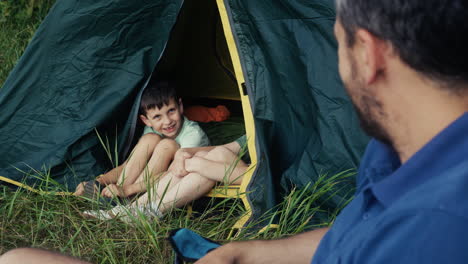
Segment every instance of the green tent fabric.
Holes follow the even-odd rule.
[[[181,0],[124,1],[108,0],[95,1],[85,0],[83,1],[57,1],[44,21],[40,26],[24,54],[10,75],[0,92],[1,113],[0,118],[0,175],[19,181],[23,181],[24,175],[19,171],[28,172],[40,171],[47,175],[49,170],[51,178],[72,189],[78,182],[100,174],[109,164],[105,164],[103,149],[96,135],[95,127],[103,136],[113,137],[117,133],[121,139],[125,139],[130,129],[130,108],[134,103],[136,95],[147,80],[163,51],[182,4]],[[26,183],[33,184],[38,181],[34,176],[25,177]]]
[[[52,179],[72,190],[79,181],[90,179],[112,166],[97,135],[108,138],[111,151],[117,149],[122,159],[137,134],[135,127],[140,94],[151,75],[165,71],[157,68],[160,61],[162,68],[169,67],[174,60],[191,59],[189,65],[208,56],[190,55],[190,43],[184,36],[191,36],[192,40],[207,39],[212,35],[195,27],[197,17],[205,19],[216,14],[216,1],[172,0],[137,0],[133,1],[113,0],[71,0],[57,2],[38,30],[24,54],[0,91],[0,175],[30,184],[38,183],[37,172],[30,175],[21,172],[47,171]],[[249,187],[248,197],[255,217],[275,206],[293,186],[303,187],[323,174],[331,175],[357,166],[368,139],[359,128],[357,118],[340,81],[337,68],[336,42],[333,35],[335,13],[332,0],[277,0],[224,0],[240,59],[254,118],[258,163]],[[204,72],[194,67],[184,67],[174,75],[184,80],[186,94],[231,98],[239,92],[216,93],[225,88],[216,88],[216,83],[224,83],[223,87],[235,86],[220,74],[207,81],[215,67],[207,60],[203,67],[207,78],[198,78]],[[352,185],[346,185],[344,189],[328,202],[331,207],[339,206]],[[208,10],[210,15],[189,15],[190,12],[204,12]],[[182,55],[176,56],[182,42],[189,46],[182,46]],[[165,49],[176,55],[163,57]],[[215,23],[204,20],[204,24],[211,25]]]
[[[333,34],[333,27],[335,19],[334,0],[296,1],[259,1],[237,0],[228,2],[230,15],[242,63],[255,120],[256,140],[259,164],[248,188],[250,201],[252,205],[254,216],[258,216],[276,204],[294,186],[303,187],[316,180],[321,175],[332,175],[357,166],[368,139],[358,126],[359,122],[340,80],[337,67],[337,44]],[[343,205],[344,200],[349,199],[349,194],[353,181],[343,182],[334,191],[339,190],[332,200],[327,201],[331,208]]]

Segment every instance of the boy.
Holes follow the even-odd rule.
[[[187,148],[181,148],[176,152],[174,162],[166,175],[158,182],[154,188],[156,195],[150,197],[146,194],[139,199],[133,206],[139,205],[147,210],[153,215],[162,216],[169,210],[183,206],[199,198],[207,193],[218,183],[240,185],[250,163],[250,157],[247,148],[246,135],[230,143],[219,146]]]
[[[132,222],[132,217],[127,216],[130,214],[137,216],[139,212],[151,216],[159,218],[173,208],[183,206],[207,193],[214,187],[217,182],[223,182],[226,184],[240,184],[250,162],[250,158],[246,146],[246,137],[244,136],[237,140],[227,144],[219,146],[184,148],[177,150],[174,160],[167,172],[155,185],[152,189],[153,192],[148,192],[142,196],[135,202],[128,206],[117,206],[110,210],[94,210],[82,212],[87,217],[91,217],[98,218],[103,220],[118,217],[124,221]]]
[[[159,177],[161,173],[167,170],[176,152],[180,148],[186,148],[208,146],[209,141],[206,135],[196,122],[192,122],[183,116],[183,105],[181,100],[177,95],[175,89],[167,83],[163,82],[155,84],[151,82],[143,93],[140,105],[140,119],[145,125],[143,136],[139,140],[128,159],[123,164],[100,176],[96,180],[96,184],[106,186],[101,193],[103,197],[127,197],[139,193],[147,191],[147,187]],[[78,185],[74,195],[85,195],[91,186],[91,192],[95,192],[97,188],[93,182],[85,182]]]

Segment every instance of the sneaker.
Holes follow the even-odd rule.
[[[143,216],[148,218],[149,220],[154,219],[160,219],[164,216],[163,215],[158,209],[151,208],[151,206],[149,205],[140,205],[136,207],[134,206],[128,206],[130,207],[124,209],[126,209],[126,214],[122,214],[118,216],[119,220],[120,220],[126,223],[130,223],[135,222],[135,219],[140,218]]]
[[[116,218],[121,221],[126,223],[130,223],[134,222],[136,218],[143,215],[149,218],[159,219],[163,217],[163,214],[159,210],[155,208],[151,208],[151,206],[145,206],[141,205],[137,207],[131,206],[127,206],[120,205],[108,210],[89,210],[83,211],[82,215],[87,218],[94,218],[100,220],[108,220]]]
[[[103,210],[86,210],[81,213],[82,216],[86,218],[94,218],[100,220],[109,220],[113,218],[107,211]]]
[[[155,218],[159,219],[163,217],[163,213],[156,207],[153,206],[153,203],[145,205],[140,205],[138,206],[138,210],[148,217]]]
[[[82,212],[82,215],[87,218],[94,218],[100,220],[108,220],[121,216],[125,215],[127,210],[124,206],[118,205],[120,206],[116,206],[109,210],[87,210]]]

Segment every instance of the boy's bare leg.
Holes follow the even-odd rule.
[[[119,176],[121,173],[126,163],[125,163],[121,165],[104,174],[100,175],[96,180],[97,181],[102,185],[114,184],[117,183]],[[81,182],[81,183],[77,185],[74,195],[79,196],[83,196],[85,193],[85,186],[86,182]],[[95,187],[97,191],[97,189],[99,188]]]
[[[184,177],[176,177],[169,171],[168,171],[161,176],[159,180],[154,183],[153,184],[153,188],[140,197],[135,203],[138,204],[143,205],[147,204],[149,200],[159,200],[165,193],[166,192],[171,189],[180,182],[183,178]]]
[[[114,185],[110,185],[105,189],[103,190],[102,195],[109,197],[116,195],[123,197],[125,197],[142,192],[146,192],[149,186],[153,186],[155,181],[165,172],[179,147],[179,146],[174,140],[168,139],[162,139],[156,146],[148,162],[147,167],[142,170],[136,180],[132,183],[126,180],[121,187]]]
[[[238,156],[227,148],[222,146],[218,146],[203,156],[199,156],[195,155],[193,158],[185,160],[185,167],[187,171],[199,174],[211,180],[219,182],[225,182],[229,184],[240,184],[244,173],[245,173],[248,167],[242,160],[238,160]]]
[[[171,167],[175,164],[171,164],[167,172],[162,174],[158,181],[153,184],[153,190],[149,191],[140,197],[135,203],[142,204],[147,204],[149,200],[159,200],[167,191],[171,189],[179,183],[185,176],[181,177],[175,176],[171,171]],[[199,151],[193,156],[202,157],[206,156],[210,152],[204,151]]]
[[[216,183],[215,181],[211,180],[200,175],[195,173],[190,173],[182,178],[176,185],[171,188],[161,197],[157,197],[152,204],[152,208],[158,208],[159,212],[163,214],[169,210],[173,208],[178,208],[183,206],[201,197],[212,189]]]
[[[144,182],[148,183],[147,179],[149,175],[153,180],[157,180],[163,173],[163,172],[167,171],[170,163],[173,159],[176,152],[179,148],[179,145],[174,140],[168,139],[163,139],[156,147],[149,161],[147,166],[147,170],[142,172],[138,177],[137,182]]]
[[[149,202],[151,200],[152,207],[158,209],[160,213],[164,214],[167,210],[184,206],[190,202],[201,197],[212,189],[216,182],[208,179],[198,174],[191,173],[181,178],[168,176],[167,174],[159,181],[155,187],[156,192],[148,192],[141,196],[137,201],[132,204],[133,207],[142,206],[146,206]]]
[[[233,168],[231,175],[228,179],[232,179],[233,183],[240,183],[242,176],[248,167],[243,161],[237,161],[238,156],[228,149],[223,147],[218,147],[208,152],[199,152],[191,158],[186,160],[186,164],[191,162],[190,166],[197,169],[197,173],[193,171],[187,175],[182,177],[173,176],[170,171],[164,175],[154,188],[155,193],[147,193],[141,197],[134,205],[144,205],[148,203],[148,199],[152,201],[152,206],[158,209],[162,214],[173,207],[180,207],[202,196],[211,190],[216,183],[224,180],[226,172],[230,166],[234,166],[236,161],[238,162],[235,168]],[[193,168],[185,168],[189,171]],[[205,175],[211,175],[207,178]]]
[[[191,158],[185,160],[186,164],[189,165],[186,169],[192,172],[183,176],[177,176],[170,171],[168,172],[157,182],[152,191],[147,192],[131,205],[131,207],[146,206],[150,204],[153,209],[158,209],[161,214],[172,208],[182,206],[200,197],[212,189],[216,182],[225,180],[227,170],[232,167],[231,177],[226,177],[234,183],[240,183],[242,176],[248,167],[244,162],[238,160],[237,155],[227,148],[221,146],[213,149],[208,152],[201,152],[196,154]],[[200,171],[201,173],[195,172]]]
[[[144,169],[148,161],[153,154],[154,151],[157,146],[162,140],[160,136],[154,133],[150,133],[142,136],[133,150],[130,156],[127,160],[124,168],[121,172],[117,184],[121,185],[130,184],[134,183],[138,177]]]
[[[161,141],[161,137],[156,134],[147,134],[142,136],[133,150],[130,156],[124,163],[120,165],[108,172],[100,176],[96,179],[100,184],[105,185],[114,185],[118,183],[127,182],[133,183],[144,168],[148,159],[150,158],[157,144]],[[77,187],[75,191],[74,195],[80,196],[84,194],[85,190],[84,186],[85,182],[81,182]],[[104,195],[110,197],[115,192],[110,190],[104,191],[107,187],[102,192],[102,194],[108,193],[111,195]]]
[[[116,183],[117,183],[118,179],[126,165],[126,160],[124,163],[103,174],[101,175],[96,179],[100,184],[105,185]]]
[[[186,170],[191,173],[181,178],[175,177],[171,177],[175,182],[162,197],[162,194],[166,184],[162,183],[158,187],[158,195],[154,201],[152,206],[158,207],[159,212],[163,213],[172,208],[177,208],[185,205],[192,201],[201,197],[212,189],[217,182],[221,182],[225,180],[226,170],[232,166],[232,172],[228,179],[235,183],[240,183],[243,175],[248,167],[244,162],[238,159],[237,155],[228,149],[220,146],[208,152],[202,152],[198,153],[191,158],[186,160]],[[194,170],[195,166],[198,170]],[[236,160],[239,163],[235,164]]]
[[[11,250],[0,256],[0,264],[18,263],[31,264],[47,263],[54,264],[64,263],[77,264],[85,264],[90,262],[82,261],[76,258],[71,257],[60,254],[55,252],[38,249],[30,248],[20,248]]]

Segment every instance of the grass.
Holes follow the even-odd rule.
[[[344,199],[340,207],[330,210],[326,205],[328,200],[336,197],[336,192],[354,177],[354,171],[347,171],[331,176],[325,175],[301,189],[293,189],[280,204],[252,222],[230,239],[227,239],[232,227],[246,212],[240,199],[220,199],[205,197],[193,204],[194,213],[188,214],[185,208],[175,209],[161,220],[149,219],[143,215],[133,217],[131,224],[115,219],[104,221],[84,218],[81,214],[84,210],[99,209],[100,205],[95,201],[68,195],[55,195],[44,192],[35,192],[24,189],[10,189],[5,186],[0,186],[0,254],[17,247],[34,247],[56,251],[95,263],[173,263],[172,249],[166,238],[171,230],[179,228],[189,228],[210,239],[224,243],[234,240],[271,239],[293,235],[307,230],[330,225],[333,221],[341,208],[345,206],[349,200]],[[46,172],[37,172],[36,178],[43,179],[38,188],[62,190],[63,188],[51,179]],[[114,158],[107,137],[99,137],[110,159]],[[268,224],[277,224],[277,228],[271,228],[262,233],[258,233],[258,227]],[[230,173],[229,168],[225,174]]]
[[[0,229],[0,252],[4,252],[9,249],[19,247],[36,247],[50,249],[73,255],[95,263],[169,263],[172,257],[171,250],[166,240],[168,231],[176,227],[188,227],[197,230],[207,230],[207,234],[211,233],[213,238],[219,238],[227,233],[229,224],[218,216],[211,216],[206,213],[200,217],[204,221],[194,221],[186,216],[183,211],[177,211],[168,216],[164,221],[151,221],[142,217],[136,220],[136,225],[126,224],[117,220],[103,221],[85,219],[79,214],[82,210],[92,208],[92,203],[70,196],[40,195],[20,190],[13,192],[3,189],[0,199],[1,224]]]
[[[37,28],[42,20],[46,15],[49,9],[56,0],[42,0],[32,5],[34,1],[18,0],[1,0],[0,5],[0,87],[2,87],[8,75],[22,54]]]
[[[135,224],[131,225],[117,220],[101,221],[83,218],[80,214],[83,210],[97,208],[96,203],[71,196],[37,193],[22,189],[11,189],[5,186],[0,186],[0,254],[14,248],[23,247],[35,247],[54,250],[78,257],[96,263],[173,263],[172,249],[166,239],[170,230],[183,227],[192,229],[213,240],[225,242],[230,229],[244,212],[240,199],[214,199],[204,198],[207,205],[197,207],[199,212],[188,216],[185,209],[174,210],[161,221],[149,220],[142,216],[135,219]],[[298,233],[308,229],[330,225],[340,209],[328,209],[325,202],[334,197],[339,185],[353,177],[353,172],[347,171],[330,177],[324,175],[316,182],[301,189],[295,189],[284,198],[283,202],[251,224],[232,240],[242,240],[259,238],[266,239],[282,237]],[[2,0],[0,7],[0,88],[27,45],[41,21],[55,0],[44,0],[38,5],[36,1],[18,0]],[[278,228],[274,228],[262,233],[252,231],[260,223],[278,223]],[[36,175],[46,180],[43,187],[56,184],[47,181],[48,176]],[[102,144],[109,147],[109,142],[100,138]],[[112,151],[108,151],[109,159],[112,159]],[[343,200],[344,207],[348,200]],[[30,6],[34,3],[39,6]]]
[[[39,194],[22,189],[12,190],[4,186],[0,190],[0,254],[17,247],[35,247],[52,250],[75,256],[94,263],[169,263],[173,261],[172,250],[166,238],[171,230],[178,228],[189,228],[215,241],[225,242],[231,227],[244,212],[240,199],[224,199],[204,198],[205,203],[202,207],[198,201],[196,208],[202,209],[188,216],[185,209],[176,209],[161,220],[152,220],[142,216],[136,217],[133,225],[116,220],[102,221],[83,218],[80,213],[84,210],[97,208],[97,203],[72,196],[62,195]],[[353,176],[352,172],[345,172],[332,177],[325,177],[301,190],[293,190],[276,208],[259,219],[259,221],[279,223],[279,227],[260,234],[252,231],[258,222],[253,223],[232,240],[267,239],[282,237],[302,232],[309,229],[330,225],[338,211],[325,212],[321,204],[335,194],[329,190],[336,184]],[[326,213],[328,219],[318,224],[311,221],[319,213]]]

